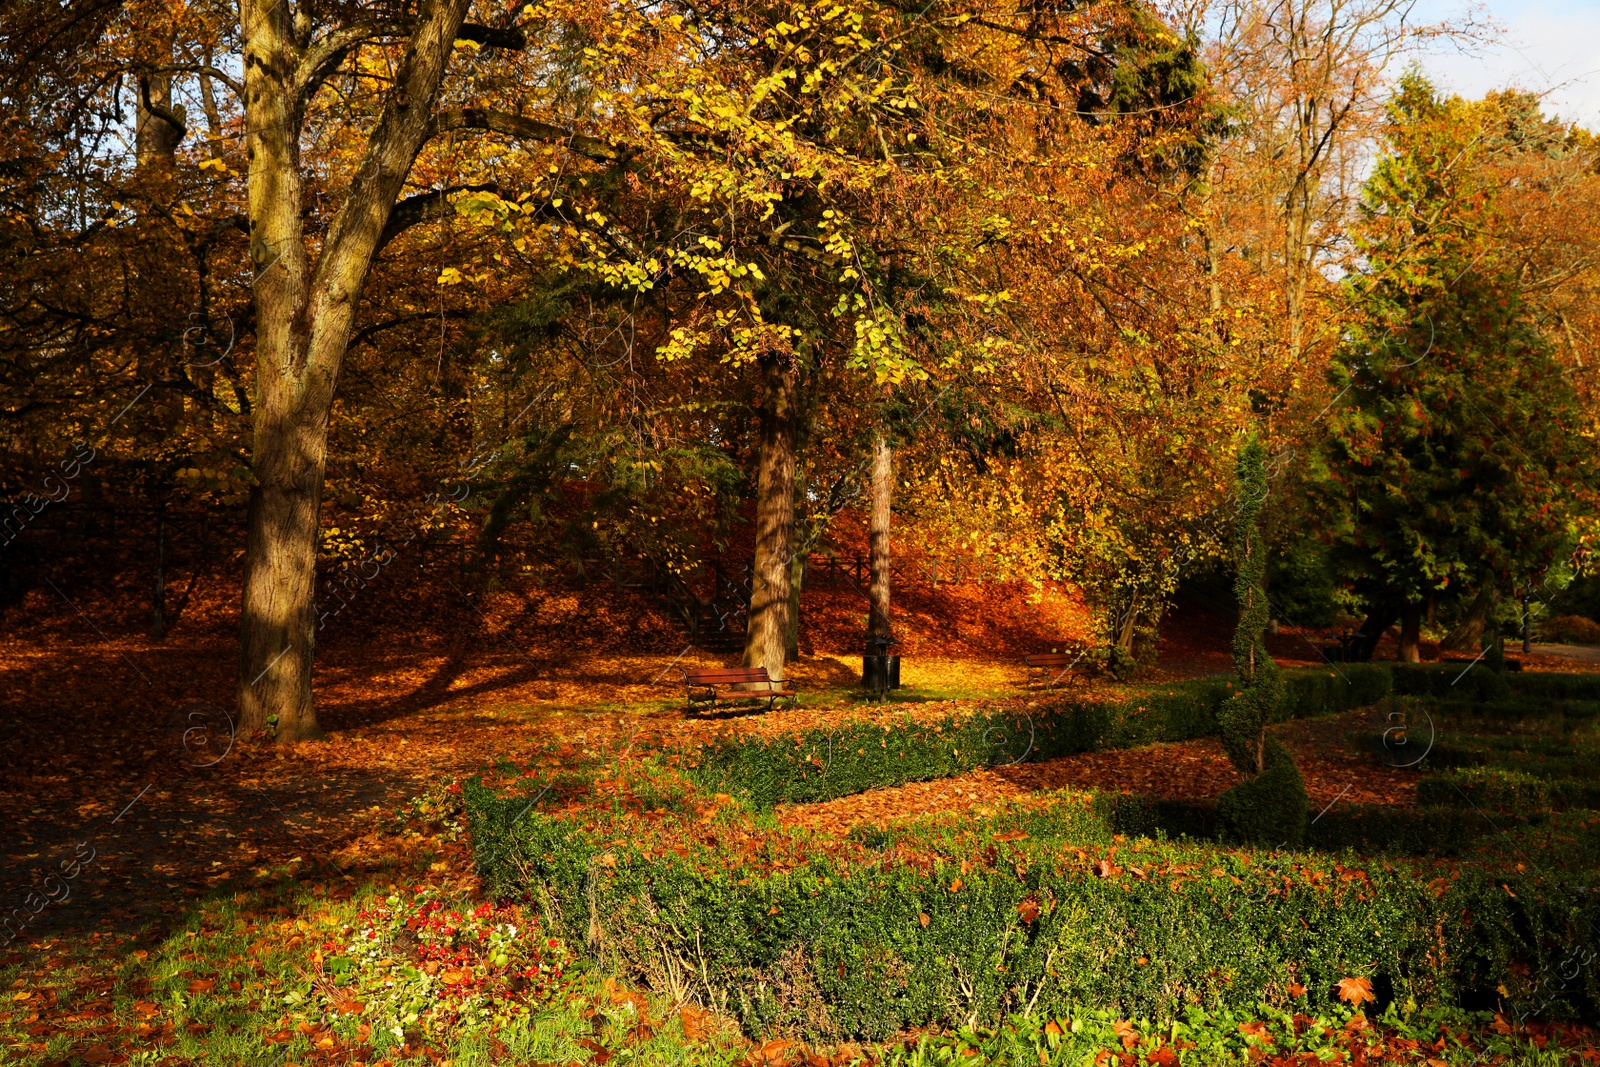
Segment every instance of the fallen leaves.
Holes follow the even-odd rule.
[[[688,1004],[679,1006],[678,1015],[686,1040],[697,1042],[705,1040],[714,1030],[712,1013]]]
[[[1358,1007],[1364,1002],[1375,1001],[1370,979],[1363,977],[1348,977],[1339,980],[1336,984],[1337,994],[1340,999],[1349,1004]]]

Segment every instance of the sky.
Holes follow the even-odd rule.
[[[1491,90],[1510,86],[1546,94],[1545,112],[1600,132],[1600,0],[1493,0],[1470,6],[1462,0],[1419,0],[1413,16],[1424,22],[1488,15],[1495,29],[1468,54],[1452,49],[1434,51],[1421,57],[1423,67],[1437,84],[1462,95],[1476,97]]]

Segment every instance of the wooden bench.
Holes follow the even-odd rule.
[[[1033,689],[1036,680],[1046,689],[1053,687],[1064,678],[1071,680],[1078,677],[1075,670],[1088,654],[1088,647],[1077,647],[1065,652],[1038,653],[1025,656],[1027,675],[1026,686]]]
[[[683,669],[688,709],[692,710],[698,707],[714,707],[719,701],[725,703],[750,700],[767,702],[768,711],[777,699],[787,699],[791,707],[795,702],[798,692],[784,688],[782,682],[773,682],[765,666],[709,669]],[[766,688],[726,688],[740,685],[761,686]]]

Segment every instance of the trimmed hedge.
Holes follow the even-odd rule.
[[[1418,803],[1429,805],[1447,805],[1468,808],[1482,808],[1497,812],[1535,813],[1576,808],[1600,809],[1600,783],[1591,778],[1549,777],[1509,768],[1476,766],[1458,769],[1425,778],[1417,784]]]
[[[1060,699],[1032,711],[994,710],[956,715],[924,724],[909,718],[885,725],[851,720],[830,731],[812,730],[799,735],[730,738],[682,755],[684,764],[706,789],[742,795],[761,805],[825,801],[875,788],[961,775],[977,768],[1217,734],[1216,709],[1235,692],[1230,681],[1222,678],[1192,680],[1139,688],[1115,700]],[[1389,674],[1385,665],[1347,664],[1339,669],[1302,669],[1283,672],[1285,688],[1274,722],[1330,714],[1375,703],[1389,692]]]
[[[1531,981],[1562,968],[1575,952],[1594,951],[1600,898],[1530,873],[1422,863],[1359,863],[1355,858],[1236,852],[1201,846],[1117,841],[1103,810],[1080,795],[1062,795],[1047,809],[1008,811],[990,820],[864,834],[829,847],[791,833],[786,850],[712,827],[685,831],[676,846],[646,854],[637,836],[623,837],[538,813],[518,821],[523,806],[473,784],[466,790],[470,824],[493,893],[528,896],[566,937],[583,942],[604,963],[673,996],[693,999],[735,1016],[749,1034],[798,1033],[815,1040],[880,1039],[915,1025],[994,1025],[1014,1011],[1066,1016],[1085,1007],[1171,1021],[1193,1005],[1212,1012],[1290,1003],[1290,982],[1307,988],[1295,1011],[1326,1004],[1338,979],[1364,975],[1395,998],[1442,1004],[1528,996]],[[1543,1006],[1547,1016],[1592,1018],[1600,1004],[1600,968],[1586,968]]]
[[[1403,696],[1430,696],[1483,703],[1509,699],[1512,694],[1506,675],[1498,673],[1481,661],[1471,665],[1458,662],[1428,663],[1397,663],[1384,665],[1392,676],[1392,693]]]
[[[1508,683],[1513,693],[1520,697],[1540,699],[1563,699],[1593,701],[1600,701],[1600,673],[1524,673],[1508,677]]]

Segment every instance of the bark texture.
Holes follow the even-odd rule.
[[[247,733],[263,731],[285,742],[320,736],[312,698],[317,532],[327,453],[327,432],[334,391],[362,290],[381,235],[418,152],[430,133],[431,111],[469,0],[424,0],[394,76],[393,84],[341,205],[321,241],[305,233],[299,137],[306,102],[332,69],[338,52],[299,39],[289,5],[276,0],[241,0],[250,225],[257,327],[253,455],[254,484],[249,505],[242,607],[239,694],[240,728]],[[313,264],[310,247],[321,248]]]
[[[869,568],[870,576],[869,595],[870,607],[868,631],[871,636],[890,636],[892,632],[891,593],[891,553],[890,528],[893,482],[893,451],[887,440],[880,436],[874,444],[871,484],[871,504],[869,526]]]
[[[764,666],[773,680],[783,679],[791,602],[791,568],[795,530],[795,476],[798,417],[798,370],[791,357],[770,357],[762,361],[763,395],[760,416],[760,439],[756,511],[756,534],[752,588],[743,666]]]
[[[1466,615],[1441,642],[1441,651],[1477,650],[1480,646],[1484,629],[1489,613],[1494,607],[1498,599],[1498,590],[1493,575],[1486,575]]]
[[[1399,639],[1399,658],[1400,662],[1415,663],[1420,662],[1420,630],[1423,605],[1421,601],[1406,603],[1401,614],[1401,627]]]

